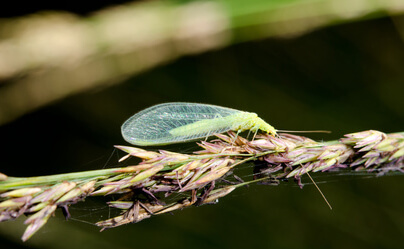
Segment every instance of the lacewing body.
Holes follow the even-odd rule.
[[[276,136],[276,129],[260,118],[254,113],[241,111],[224,107],[206,104],[178,102],[172,103],[166,103],[153,106],[137,113],[128,119],[121,127],[122,134],[125,140],[130,143],[136,145],[145,146],[160,145],[183,142],[209,137],[210,135],[226,132],[232,130],[238,133],[247,130],[254,132],[261,130]]]

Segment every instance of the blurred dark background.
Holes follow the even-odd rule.
[[[0,10],[0,15],[4,18],[17,17],[32,14],[43,11],[64,11],[77,14],[82,16],[90,14],[101,9],[118,5],[130,2],[134,1],[116,0],[106,0],[92,1],[77,3],[73,3],[70,1],[55,1],[51,2],[43,0],[39,0],[34,2],[30,2],[18,0],[10,2]]]
[[[13,176],[29,176],[54,174],[118,166],[116,155],[110,158],[115,144],[125,144],[120,134],[120,125],[131,115],[149,106],[164,102],[185,101],[215,104],[256,113],[277,129],[304,130],[330,129],[331,134],[306,134],[317,140],[335,140],[348,133],[371,129],[388,132],[403,132],[404,114],[404,42],[395,22],[390,16],[367,20],[358,20],[350,23],[326,27],[295,38],[274,38],[236,44],[222,49],[193,56],[187,56],[135,76],[113,86],[93,89],[61,100],[17,119],[0,127],[1,172]],[[89,200],[71,209],[74,220],[65,222],[60,213],[26,243],[19,241],[24,230],[23,219],[0,224],[0,242],[3,248],[240,248],[403,248],[404,222],[402,194],[404,190],[403,177],[399,175],[382,177],[342,176],[335,175],[323,181],[320,173],[315,178],[334,209],[330,211],[313,185],[309,184],[301,190],[293,183],[284,183],[277,187],[257,185],[236,190],[217,204],[188,209],[99,233],[98,228],[85,222],[93,223],[108,216],[108,211],[100,200]],[[20,16],[46,9],[64,10],[82,15],[125,1],[99,1],[93,4],[35,2],[33,6],[18,7],[18,0],[12,8],[0,10],[2,17]],[[248,171],[253,167],[245,166],[241,176],[249,180]],[[187,150],[186,144],[171,148],[183,152]]]

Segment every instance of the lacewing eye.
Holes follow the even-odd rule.
[[[251,113],[241,111],[229,108],[205,104],[177,102],[156,105],[148,108],[132,116],[122,125],[121,129],[123,137],[126,141],[132,144],[141,146],[160,145],[183,142],[204,138],[215,134],[233,130],[251,119]],[[242,130],[250,129],[253,127],[243,127]]]

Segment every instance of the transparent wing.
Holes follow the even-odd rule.
[[[221,133],[230,130],[230,125],[221,123],[214,122],[209,128],[201,129],[190,129],[180,132],[181,134],[172,135],[170,131],[177,128],[186,126],[197,122],[204,123],[204,120],[220,119],[236,113],[241,113],[237,110],[213,105],[190,103],[174,102],[176,103],[167,103],[153,106],[142,111],[134,115],[125,122],[121,128],[124,139],[128,142],[137,145],[153,145],[173,143],[186,141],[209,136],[215,133]]]

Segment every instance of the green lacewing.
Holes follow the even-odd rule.
[[[261,130],[272,135],[276,135],[276,129],[257,116],[257,114],[219,106],[206,104],[179,102],[166,103],[155,105],[137,113],[131,117],[122,125],[121,130],[124,139],[128,142],[134,145],[146,146],[159,145],[184,142],[208,137],[212,135],[229,131],[236,131],[237,133],[248,130],[255,132]]]

